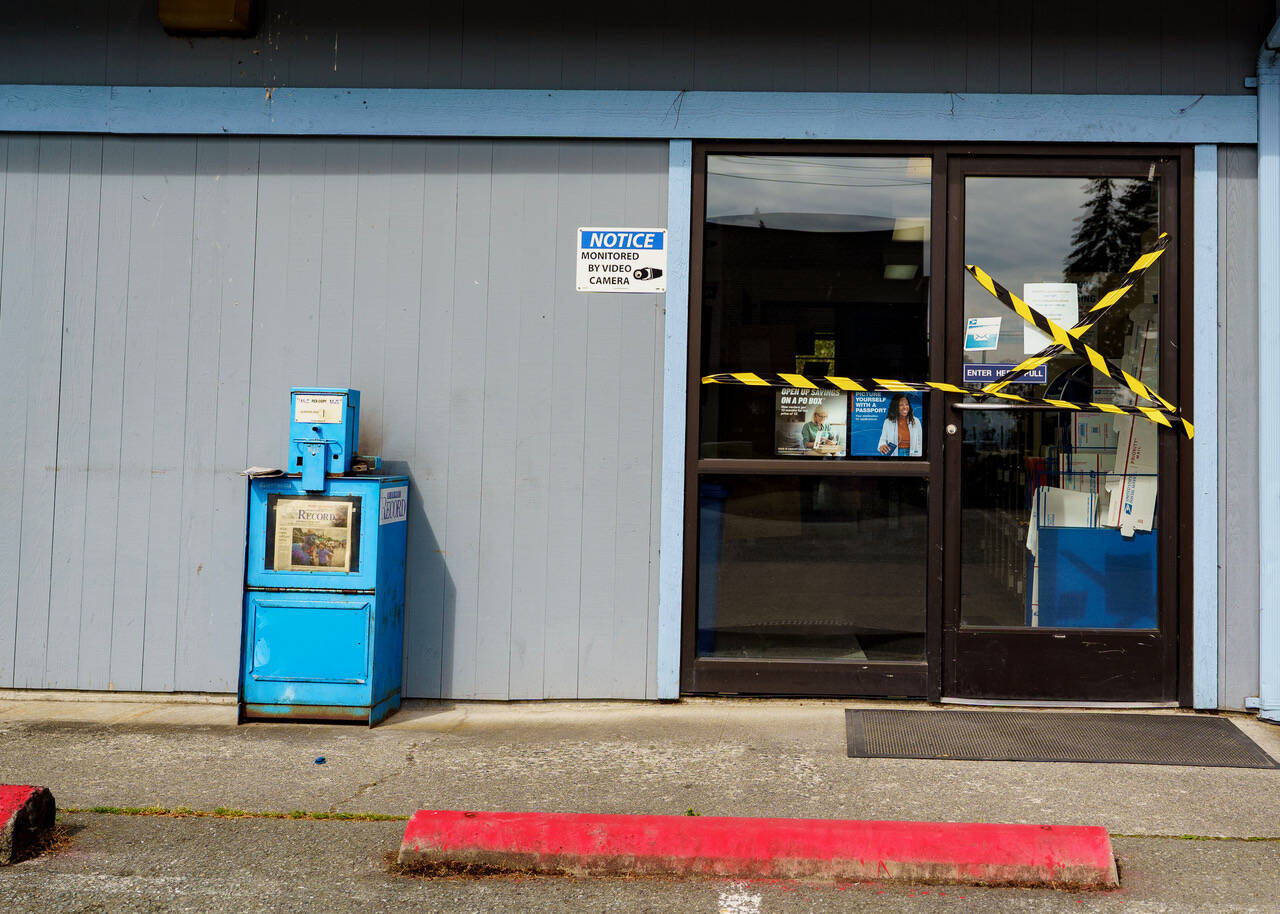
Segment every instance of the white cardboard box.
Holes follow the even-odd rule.
[[[1115,421],[1120,440],[1117,447],[1114,474],[1109,477],[1108,487],[1110,494],[1105,525],[1118,528],[1124,536],[1131,537],[1136,530],[1149,531],[1153,529],[1157,488],[1158,450],[1157,427],[1145,419],[1132,416],[1116,416]]]

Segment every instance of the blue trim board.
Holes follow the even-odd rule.
[[[66,132],[135,134],[427,136],[770,139],[1073,142],[1253,143],[1257,142],[1257,100],[1252,96],[1110,95],[656,91],[379,89],[11,85],[0,85],[0,132]]]
[[[1201,709],[1218,708],[1218,625],[1219,599],[1218,576],[1218,412],[1218,151],[1215,145],[1197,145],[1194,150],[1193,229],[1194,376],[1193,409],[1197,433],[1193,441],[1193,707]]]
[[[657,698],[677,700],[679,692],[683,589],[687,371],[688,359],[689,277],[692,213],[692,143],[688,140],[670,141],[668,188],[668,271],[664,323],[662,445],[657,652]]]
[[[1259,374],[1257,391],[1259,463],[1258,493],[1259,513],[1259,594],[1260,604],[1259,633],[1260,717],[1280,723],[1280,549],[1275,548],[1280,534],[1280,477],[1275,468],[1276,455],[1280,453],[1280,392],[1276,354],[1280,349],[1280,231],[1280,61],[1272,59],[1269,66],[1259,66],[1258,195],[1258,242],[1259,246],[1258,317]]]

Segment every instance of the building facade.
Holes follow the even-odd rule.
[[[1263,546],[1280,527],[1280,477],[1271,472],[1274,354],[1280,339],[1280,91],[1274,3],[924,4],[853,3],[814,24],[779,24],[726,6],[674,7],[644,23],[582,15],[581,8],[474,10],[459,4],[354,11],[340,3],[258,2],[248,35],[169,35],[148,0],[87,7],[62,1],[0,15],[0,355],[12,437],[0,463],[0,688],[232,692],[238,680],[246,466],[283,460],[288,388],[316,384],[362,390],[364,449],[411,477],[404,694],[462,699],[667,698],[704,693],[909,696],[948,700],[1118,701],[1280,712],[1280,567]],[[1145,420],[931,392],[850,389],[801,395],[764,384],[702,384],[717,373],[957,382],[1021,361],[1044,344],[964,270],[972,263],[1067,326],[1076,324],[1165,232],[1162,257],[1082,341],[1183,410],[1195,438]],[[666,227],[669,250],[665,294],[577,293],[575,233],[581,226]],[[1043,381],[1010,387],[1028,399],[1127,404],[1125,387],[1070,355],[1047,364]]]

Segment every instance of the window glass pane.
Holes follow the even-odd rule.
[[[1001,410],[963,413],[962,624],[970,626],[1149,629],[1157,628],[1156,458],[1160,439],[1155,425],[1140,418],[1090,413]],[[1158,234],[1158,183],[1139,179],[1058,177],[966,178],[965,263],[974,264],[1066,328],[1073,327],[1154,241]],[[1159,389],[1159,269],[1154,269],[1081,339],[1131,374]],[[964,318],[986,320],[990,336],[966,333],[964,362],[1011,365],[1050,343],[971,279],[965,278]],[[1051,360],[1038,382],[1014,384],[1011,392],[1076,401],[1134,403],[1134,398],[1081,358],[1066,353]]]
[[[931,159],[920,157],[709,155],[704,240],[700,366],[702,375],[726,372],[788,373],[923,380],[927,378]],[[778,392],[767,387],[701,386],[700,457],[765,457],[838,458],[848,454],[852,427],[839,428],[838,418],[861,420],[877,439],[869,456],[878,456],[880,430],[890,406],[889,398],[867,397],[860,413],[856,404],[827,404],[829,435],[805,438],[802,431],[818,403],[784,404]],[[894,437],[894,456],[923,457],[923,422],[917,427],[903,426],[901,451]],[[913,418],[923,420],[922,410],[913,407]]]
[[[918,478],[719,475],[699,478],[698,655],[709,657],[891,661],[924,660],[926,599],[927,482]]]

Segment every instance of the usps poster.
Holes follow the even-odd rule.
[[[854,392],[851,396],[849,424],[850,456],[879,458],[922,457],[924,448],[925,419],[923,391],[899,392]]]

